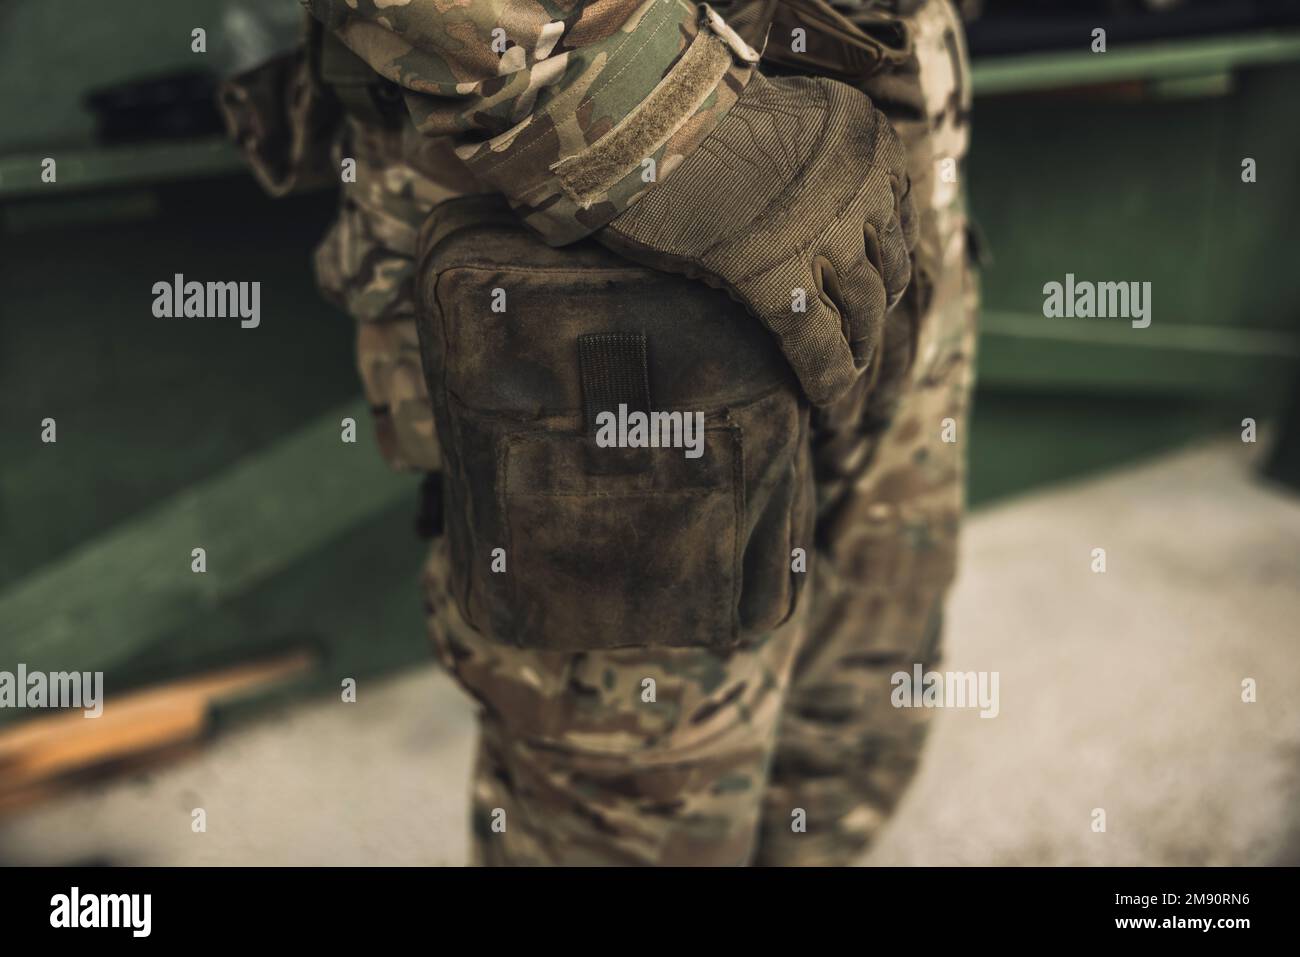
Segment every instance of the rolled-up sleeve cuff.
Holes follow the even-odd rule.
[[[646,0],[617,37],[607,44],[570,53],[582,62],[548,61],[549,69],[571,71],[573,77],[524,121],[489,140],[460,146],[457,153],[480,181],[506,195],[518,213],[552,246],[574,242],[604,226],[668,176],[729,110],[753,74],[759,56],[713,9],[677,0]]]

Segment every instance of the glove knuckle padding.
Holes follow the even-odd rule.
[[[844,314],[848,344],[859,368],[866,364],[879,338],[889,298],[886,288],[876,267],[859,252],[856,256],[846,255],[830,259],[836,273],[838,305]]]
[[[910,259],[901,228],[896,226],[888,232],[882,234],[868,222],[863,229],[868,252],[867,257],[879,272],[884,284],[891,305],[902,295],[910,279]]]
[[[905,174],[899,185],[899,220],[907,248],[909,252],[915,249],[919,239],[920,219],[915,206],[911,179],[909,174]]]
[[[691,274],[728,289],[776,334],[790,363],[813,402],[829,401],[849,386],[874,347],[886,307],[907,285],[910,269],[907,251],[908,226],[899,222],[906,201],[905,155],[886,118],[858,90],[829,79],[755,77],[729,112],[662,185],[654,188],[596,237],[607,244],[650,265]],[[829,262],[834,290],[817,283],[814,262]],[[796,312],[791,301],[797,288],[806,290],[806,312]]]
[[[815,379],[818,367],[851,365],[851,355],[841,325],[840,314],[820,289],[811,264],[800,259],[787,259],[766,272],[742,281],[736,290],[739,296],[780,341],[782,350],[802,383],[808,389],[810,379]],[[804,289],[803,311],[796,311],[791,290]]]
[[[806,313],[796,316],[801,321],[789,324],[786,334],[778,334],[782,349],[810,400],[816,404],[823,404],[830,401],[849,387],[858,373],[852,350],[841,329],[841,318],[834,306],[818,296],[809,298]]]

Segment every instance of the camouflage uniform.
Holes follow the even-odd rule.
[[[954,572],[957,535],[963,504],[965,431],[972,378],[976,289],[969,265],[960,178],[949,175],[966,151],[970,90],[960,22],[947,0],[864,3],[858,13],[897,15],[913,37],[893,64],[859,84],[890,117],[908,149],[915,203],[923,221],[913,287],[888,317],[879,368],[833,408],[814,411],[811,447],[816,478],[816,534],[809,564],[811,597],[788,622],[741,649],[634,647],[572,653],[520,649],[488,640],[468,624],[452,595],[448,540],[435,540],[423,577],[430,634],[442,665],[481,704],[480,739],[473,788],[474,857],[481,864],[843,864],[856,860],[878,832],[915,771],[931,710],[890,707],[890,674],[936,663],[940,650],[943,599]],[[411,318],[412,250],[420,222],[447,191],[475,189],[472,178],[417,168],[405,135],[374,138],[352,122],[349,148],[358,155],[358,183],[345,186],[341,219],[317,256],[322,285],[361,322],[359,357],[370,402],[391,415],[389,461],[400,467],[430,468],[438,461]],[[645,678],[655,678],[655,702],[643,701]]]
[[[357,321],[357,358],[363,389],[373,415],[381,453],[394,469],[433,472],[439,468],[440,457],[422,371],[414,318],[414,252],[420,224],[436,204],[476,188],[444,139],[429,139],[414,133],[408,126],[388,130],[349,115],[338,154],[356,161],[356,179],[342,185],[338,218],[314,255],[318,284],[331,300]]]
[[[554,245],[570,242],[609,222],[645,189],[640,159],[654,159],[661,184],[685,155],[710,132],[749,81],[758,56],[719,19],[703,20],[695,4],[680,0],[607,0],[584,4],[568,0],[474,0],[464,3],[412,0],[302,0],[312,14],[373,69],[399,87],[417,131],[428,136],[458,136],[457,154],[482,184],[507,196],[524,221]],[[606,178],[596,196],[578,201],[564,168],[574,153],[597,140],[635,110],[651,88],[682,65],[682,53],[698,38],[715,54],[696,63],[690,82],[695,97],[673,105],[674,123],[636,153],[637,163]]]
[[[809,639],[798,650],[767,790],[757,860],[774,863],[845,863],[855,859],[879,831],[916,770],[932,710],[894,708],[888,703],[889,675],[919,663],[929,669],[940,655],[944,596],[955,572],[957,538],[964,501],[966,431],[973,378],[977,289],[968,256],[964,195],[955,172],[968,147],[970,80],[961,26],[953,7],[939,0],[874,5],[899,9],[914,33],[914,52],[901,67],[874,76],[861,86],[894,123],[906,147],[921,226],[913,284],[903,302],[889,314],[880,375],[813,420],[819,508]],[[792,833],[788,819],[794,806],[808,811],[807,834]]]

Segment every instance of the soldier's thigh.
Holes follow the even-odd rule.
[[[474,857],[481,864],[745,864],[753,853],[764,783],[793,654],[804,630],[797,617],[750,649],[725,653],[702,648],[637,647],[577,653],[528,651],[486,639],[466,624],[449,594],[447,542],[435,541],[424,575],[430,636],[446,670],[480,705],[480,740],[472,797]]]

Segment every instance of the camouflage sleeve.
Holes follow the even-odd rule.
[[[422,369],[415,319],[415,250],[419,228],[434,206],[452,197],[480,191],[456,159],[446,138],[420,137],[407,123],[392,129],[348,115],[338,153],[356,161],[356,175],[341,182],[339,215],[315,253],[317,283],[326,296],[357,321],[357,362],[363,389],[371,410],[381,453],[389,466],[400,471],[439,469],[441,458]]]
[[[305,47],[301,47],[224,80],[220,86],[217,104],[231,139],[239,147],[260,185],[273,197],[326,185],[337,180],[336,168],[331,164],[331,146],[336,139],[343,115],[332,99],[322,95],[318,84],[313,81]]]
[[[459,155],[482,183],[506,195],[523,218],[554,246],[574,241],[605,225],[655,182],[662,182],[733,104],[753,72],[759,55],[707,6],[679,0],[309,0],[301,0],[310,12],[381,75],[401,86],[417,130],[430,136],[457,135]]]

